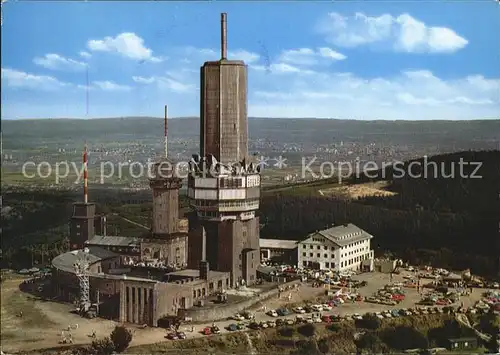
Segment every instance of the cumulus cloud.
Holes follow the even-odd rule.
[[[445,27],[429,26],[407,14],[403,14],[396,17],[386,14],[376,17],[372,17],[359,12],[352,16],[345,16],[332,12],[318,23],[318,31],[326,36],[327,41],[340,47],[355,47],[365,45],[376,45],[388,47],[397,51],[413,53],[449,53],[457,51],[465,47],[468,43],[467,39],[463,38],[450,28]]]
[[[126,32],[119,34],[115,37],[106,37],[100,40],[89,40],[87,44],[88,49],[92,51],[111,52],[117,53],[128,58],[142,61],[161,62],[165,59],[163,58],[153,56],[153,51],[145,46],[142,38],[131,32]]]
[[[82,57],[86,59],[92,58],[91,57],[92,55],[88,52],[84,51],[80,51],[79,54]]]
[[[132,88],[126,85],[122,85],[115,83],[111,81],[93,81],[92,84],[93,87],[106,91],[130,91]]]
[[[172,73],[168,73],[164,76],[150,76],[152,77],[133,76],[132,78],[135,82],[139,84],[148,85],[155,84],[159,89],[168,90],[177,93],[190,93],[195,91],[196,87],[195,85],[182,79],[185,77],[181,74],[176,75]]]
[[[305,48],[286,50],[280,54],[279,59],[282,62],[300,65],[314,65],[326,62],[329,63],[333,61],[343,60],[347,58],[346,56],[331,49],[327,47],[323,47],[316,50],[309,48]]]
[[[2,81],[7,87],[18,88],[30,89],[35,90],[56,90],[65,87],[69,86],[70,84],[60,81],[54,77],[50,76],[32,74],[25,72],[8,68],[1,68],[1,77]]]
[[[262,82],[266,80],[274,82],[273,89],[257,90],[251,95],[249,107],[250,115],[268,117],[323,117],[369,119],[468,119],[494,117],[499,117],[500,107],[500,79],[490,79],[477,75],[449,80],[444,80],[425,70],[405,71],[391,77],[367,79],[351,73],[311,73],[307,77],[295,72],[290,72],[278,81],[271,78],[261,78]]]
[[[81,71],[86,69],[87,65],[86,63],[67,58],[54,53],[50,53],[42,57],[36,57],[32,60],[35,64],[52,70],[69,71]]]
[[[194,55],[202,61],[211,61],[220,59],[220,51],[208,48],[198,48],[190,46],[187,46],[180,49],[180,53],[181,53],[192,58]],[[234,50],[228,50],[227,56],[229,60],[241,60],[248,64],[257,62],[260,58],[259,54],[242,49],[238,49]],[[187,60],[191,62],[195,60]]]

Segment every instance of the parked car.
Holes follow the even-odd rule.
[[[293,309],[295,313],[299,314],[303,314],[306,313],[305,309],[302,307],[297,307]]]
[[[176,334],[179,340],[180,339],[186,339],[187,337],[185,333],[183,332],[177,332]]]
[[[238,329],[237,325],[233,323],[233,324],[228,325],[227,330],[232,331],[237,331]]]
[[[236,314],[231,318],[238,321],[246,320],[244,319],[246,318],[242,315],[238,313]]]
[[[278,312],[277,314],[276,310],[269,310],[267,313],[268,316],[274,317],[278,317]]]
[[[326,311],[330,311],[334,308],[328,304],[323,304],[321,305],[323,310]]]
[[[312,305],[311,307],[314,311],[319,312],[323,311],[323,309],[322,305],[318,304],[314,304],[316,305]]]
[[[276,311],[277,312],[279,316],[286,316],[290,314],[290,311],[288,309],[284,308],[281,308]]]
[[[178,340],[179,338],[176,333],[170,333],[165,336],[165,337],[170,340]]]
[[[260,327],[258,323],[254,322],[253,322],[249,324],[248,327],[253,330],[258,330]]]

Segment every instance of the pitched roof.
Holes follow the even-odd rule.
[[[108,246],[127,246],[134,247],[140,245],[140,239],[133,237],[111,236],[107,236],[95,235],[93,238],[86,242],[87,245]]]
[[[313,233],[314,234],[319,234],[341,247],[355,242],[373,238],[373,236],[353,224],[347,224],[343,225],[337,226],[327,229]]]

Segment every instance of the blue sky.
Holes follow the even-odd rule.
[[[218,59],[220,43],[220,12],[228,12],[228,46],[230,59],[243,59],[249,66],[249,115],[264,117],[329,117],[355,119],[456,119],[500,118],[500,74],[498,36],[500,32],[500,6],[493,1],[469,2],[321,2],[128,2],[9,2],[3,4],[2,53],[2,118],[71,117],[162,116],[163,104],[169,104],[170,116],[199,116],[199,68],[204,61]]]

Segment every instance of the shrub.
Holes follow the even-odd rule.
[[[129,345],[132,340],[132,335],[131,331],[126,328],[122,326],[116,326],[114,330],[112,332],[110,336],[110,338],[115,347],[115,351],[120,353],[124,351]]]
[[[364,315],[362,319],[356,321],[356,325],[357,327],[366,329],[375,330],[379,329],[381,325],[381,321],[376,315],[372,313],[369,313]]]
[[[286,327],[287,328],[282,328],[278,330],[279,335],[286,337],[292,337],[294,334],[295,330],[294,328]]]
[[[92,342],[91,349],[90,353],[94,355],[111,355],[115,350],[115,345],[112,340],[108,337],[105,338],[100,340],[95,340]]]
[[[306,324],[302,326],[301,325],[298,329],[298,332],[302,335],[306,337],[310,337],[314,336],[315,332],[315,326],[312,324]]]
[[[380,352],[384,351],[385,346],[384,345],[380,338],[375,334],[370,332],[366,332],[368,333],[363,334],[359,339],[355,341],[357,348],[369,350],[373,352]]]

